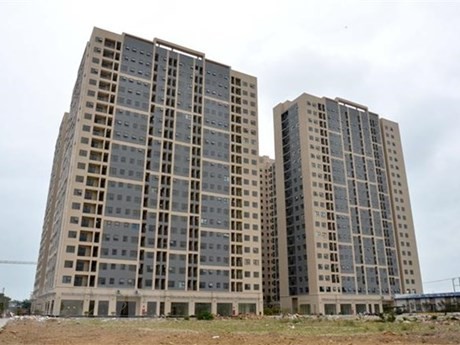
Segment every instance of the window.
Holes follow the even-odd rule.
[[[62,279],[62,283],[66,284],[70,284],[71,282],[71,276],[63,276]]]
[[[68,232],[68,237],[71,238],[75,238],[77,237],[77,233],[76,231],[72,231],[72,230]]]

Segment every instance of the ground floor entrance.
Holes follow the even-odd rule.
[[[131,295],[119,293],[114,294],[89,294],[78,296],[74,294],[70,295],[50,296],[47,300],[41,301],[42,309],[37,311],[43,314],[60,316],[129,317],[177,317],[198,316],[204,313],[211,313],[215,315],[228,316],[243,314],[262,314],[263,310],[262,296],[257,295],[253,298],[243,298],[230,295],[222,296],[193,295],[189,296],[184,295],[165,294],[154,296],[135,294]]]
[[[385,303],[389,303],[389,301],[383,299],[379,296],[367,299],[357,298],[347,298],[339,297],[325,298],[321,296],[323,298],[304,296],[292,296],[281,301],[281,308],[288,312],[309,315],[344,315],[367,314],[378,314],[383,312]]]

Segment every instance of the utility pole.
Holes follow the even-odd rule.
[[[453,293],[454,292],[458,291],[455,289],[458,288],[460,289],[460,277],[459,277],[454,278],[456,277],[452,278]],[[458,282],[455,281],[458,280]]]
[[[2,296],[1,303],[1,307],[0,311],[1,311],[0,317],[4,317],[3,316],[6,310],[5,305],[5,300],[6,302],[5,295],[5,289],[3,286],[2,291],[2,293],[1,298]]]

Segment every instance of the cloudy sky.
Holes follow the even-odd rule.
[[[456,1],[265,1],[182,1],[174,0],[136,1],[85,1],[0,0],[0,28],[2,45],[0,55],[1,99],[0,154],[0,260],[20,260],[35,261],[37,257],[55,141],[62,114],[69,109],[71,93],[83,50],[94,26],[120,33],[125,32],[144,38],[158,37],[206,53],[207,58],[225,63],[240,71],[257,76],[259,85],[260,152],[273,157],[272,108],[278,103],[307,92],[318,96],[341,97],[368,105],[369,109],[400,124],[413,208],[425,292],[453,291],[451,278],[460,276],[460,137],[460,4]],[[3,287],[7,295],[20,299],[28,297],[33,288],[35,266],[0,264],[0,292]]]

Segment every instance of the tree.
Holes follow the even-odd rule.
[[[8,309],[11,298],[10,298],[3,293],[0,293],[0,316],[2,316]]]
[[[31,301],[27,299],[21,301],[19,300],[14,300],[10,301],[9,306],[10,311],[17,315],[29,315],[30,313]]]
[[[22,301],[21,304],[21,308],[25,309],[30,310],[31,306],[31,301],[28,299],[26,299]]]

